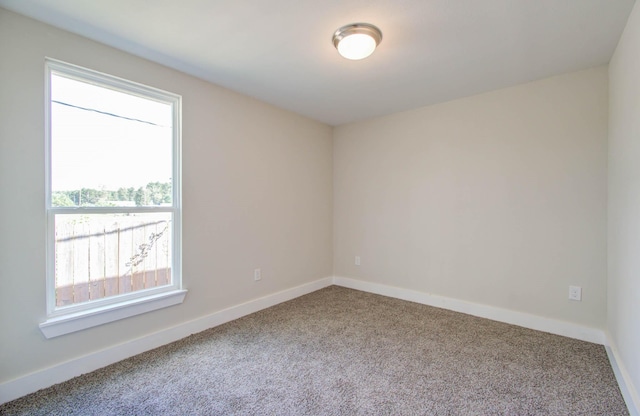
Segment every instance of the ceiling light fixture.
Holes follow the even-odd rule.
[[[332,41],[339,53],[344,57],[351,60],[358,60],[363,59],[371,55],[382,40],[382,33],[376,26],[366,23],[357,23],[344,26],[340,28],[334,33]]]

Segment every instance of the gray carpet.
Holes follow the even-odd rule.
[[[413,303],[332,286],[145,353],[0,406],[1,415],[416,415],[628,415],[603,346],[597,345]]]

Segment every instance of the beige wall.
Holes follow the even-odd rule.
[[[628,377],[628,384],[636,402],[636,406],[640,412],[640,227],[640,5],[636,3],[610,64],[609,163],[609,224],[608,328],[613,347],[618,351],[621,367]]]
[[[606,319],[606,214],[607,122],[607,67],[601,67],[336,128],[334,132],[334,274],[517,311],[603,329]],[[569,284],[583,287],[583,302],[568,301]],[[361,266],[354,265],[354,256],[361,256]]]
[[[88,40],[0,9],[0,214],[0,383],[52,365],[167,328],[264,295],[329,276],[332,270],[332,128]],[[44,56],[52,57],[183,95],[183,263],[184,285],[189,291],[184,304],[49,340],[44,339],[37,326],[45,317],[44,113]],[[262,268],[262,282],[253,282],[253,268]]]

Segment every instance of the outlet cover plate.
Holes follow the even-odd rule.
[[[578,286],[570,286],[569,289],[569,298],[570,300],[581,301],[582,293],[582,288]]]

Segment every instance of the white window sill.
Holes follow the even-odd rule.
[[[51,318],[39,325],[40,329],[46,338],[51,338],[71,333],[129,317],[171,306],[182,303],[188,290],[176,290],[173,291],[127,301],[98,308],[66,315]]]

